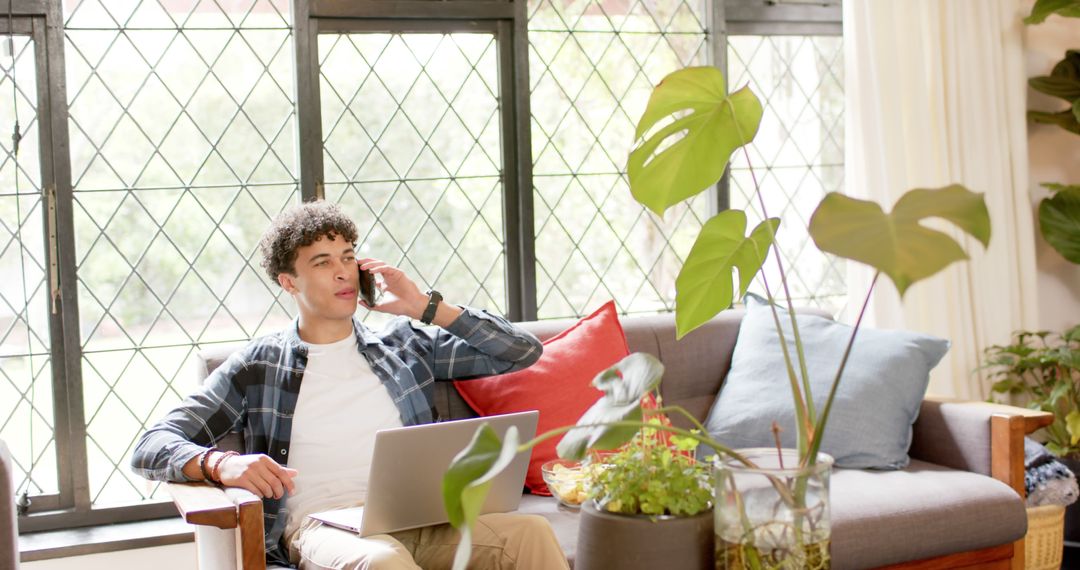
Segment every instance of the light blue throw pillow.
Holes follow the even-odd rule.
[[[834,457],[837,466],[848,468],[901,469],[908,465],[913,426],[929,381],[929,372],[947,352],[950,343],[946,340],[908,331],[861,328],[856,337],[825,430],[822,451]],[[780,425],[782,446],[795,448],[797,437],[792,393],[771,310],[762,298],[746,296],[747,311],[740,328],[730,370],[706,421],[706,428],[711,437],[732,448],[775,447],[771,426],[774,420]],[[822,410],[851,332],[851,327],[820,316],[800,314],[798,320],[815,407]],[[796,351],[787,310],[778,309],[790,355],[795,359]]]

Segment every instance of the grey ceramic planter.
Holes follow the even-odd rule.
[[[597,510],[590,500],[582,504],[574,570],[607,570],[616,568],[622,570],[654,570],[659,568],[677,570],[714,570],[714,513],[710,510],[691,517],[658,517],[655,521],[649,516],[615,514]]]

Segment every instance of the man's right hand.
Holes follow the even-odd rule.
[[[262,454],[253,454],[249,455],[237,455],[224,458],[218,472],[221,483],[226,486],[243,488],[258,496],[279,499],[287,492],[293,494],[295,487],[292,479],[298,474],[297,470],[282,466],[266,455]]]

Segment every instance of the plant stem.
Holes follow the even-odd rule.
[[[771,226],[767,224],[770,235],[774,255],[780,277],[794,337],[806,405],[807,423],[811,426],[815,424],[816,409],[813,403],[813,398],[809,382],[809,376],[797,321],[793,305],[780,250],[776,242],[776,235]],[[742,145],[742,148],[755,189],[755,194],[758,199],[764,219],[768,220],[768,214],[761,190],[746,145]],[[783,335],[777,322],[777,330],[785,347],[785,357],[786,355],[786,344],[783,340]],[[773,305],[773,299],[769,293],[769,302]],[[767,281],[763,273],[762,273],[763,282]],[[809,433],[808,439],[813,437],[813,433]],[[789,358],[788,365],[792,366]],[[768,294],[768,287],[766,282],[766,289]],[[777,312],[773,308],[774,316]]]
[[[859,328],[866,311],[875,285],[881,273],[880,271],[876,271],[870,285],[856,321],[854,325],[835,377],[830,388],[829,394],[818,420],[816,431],[817,436],[813,439],[808,457],[808,465],[813,465],[822,441],[824,428],[828,419],[841,377],[852,349]]]
[[[776,330],[780,340],[781,349],[785,362],[793,397],[798,431],[797,445],[800,456],[807,451],[812,426],[808,418],[813,406],[808,406],[803,397],[803,391],[799,388],[799,384],[780,323],[779,317],[767,278],[764,273],[760,272],[760,276],[764,285],[766,294],[773,317]],[[776,241],[776,234],[771,225],[766,223],[774,253],[781,270],[781,278],[786,290],[786,279],[783,272],[781,256]],[[766,222],[768,221],[760,188],[746,149],[744,144],[743,149],[755,188],[755,193],[762,205],[763,213]],[[730,110],[733,124],[739,140],[747,140],[743,134],[738,122],[734,107],[730,100],[726,100],[725,104]],[[803,384],[807,397],[811,397],[808,383],[804,377]],[[797,342],[797,348],[802,344]]]
[[[523,453],[538,444],[553,437],[564,434],[572,430],[596,427],[630,427],[647,428],[670,432],[675,434],[694,439],[700,443],[708,446],[719,453],[729,456],[749,467],[756,468],[754,464],[740,454],[708,437],[697,434],[691,431],[671,426],[659,425],[641,421],[625,421],[605,422],[590,424],[580,424],[555,428],[519,445],[516,450]]]
[[[681,406],[667,406],[665,407],[658,408],[652,412],[658,414],[666,414],[670,412],[677,412],[681,414],[689,420],[693,424],[695,428],[699,430],[703,433],[707,433],[707,429],[691,414]]]

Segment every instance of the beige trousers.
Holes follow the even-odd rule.
[[[448,524],[361,538],[357,534],[327,526],[309,518],[293,536],[289,546],[290,560],[302,570],[323,570],[450,569],[461,534]],[[492,513],[480,516],[473,532],[473,545],[469,568],[500,570],[504,569],[557,570],[568,569],[567,561],[547,520],[537,515]]]

